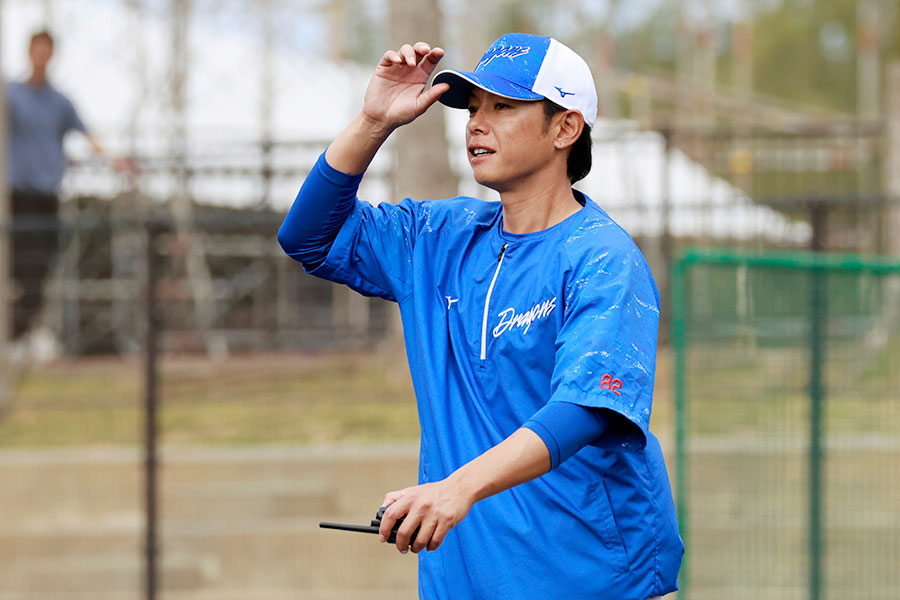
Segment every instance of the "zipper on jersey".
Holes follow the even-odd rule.
[[[493,290],[501,267],[504,259],[508,244],[504,243],[498,256],[498,263],[487,293],[485,303],[483,317],[480,360],[486,360],[486,345],[487,329],[489,310],[489,306]]]

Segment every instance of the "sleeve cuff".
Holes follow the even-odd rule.
[[[557,467],[560,462],[560,450],[559,445],[552,433],[543,425],[539,422],[531,419],[524,423],[522,427],[529,429],[539,436],[546,445],[550,455],[551,463],[551,470]]]
[[[365,172],[359,174],[353,175],[345,173],[336,169],[329,164],[326,158],[327,149],[319,157],[314,168],[319,170],[320,175],[329,182],[336,186],[349,188],[352,186],[358,186],[362,180]]]
[[[550,401],[522,425],[535,432],[544,442],[550,452],[551,468],[554,468],[584,447],[598,440],[608,428],[603,409],[591,408],[568,402],[558,401]]]

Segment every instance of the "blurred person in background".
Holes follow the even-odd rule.
[[[14,280],[12,338],[20,341],[33,329],[40,329],[37,319],[44,300],[43,288],[58,251],[59,207],[59,189],[66,165],[63,144],[66,134],[74,129],[84,134],[93,152],[104,159],[107,155],[94,136],[88,131],[71,101],[48,81],[48,67],[54,52],[54,37],[44,29],[32,35],[29,44],[30,75],[26,80],[6,83],[9,156],[8,178],[10,203],[12,276]],[[117,171],[134,171],[133,163],[129,159],[117,158],[108,160]],[[31,332],[45,338],[49,332]]]

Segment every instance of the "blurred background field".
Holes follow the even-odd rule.
[[[411,384],[404,364],[385,366],[368,353],[329,353],[322,356],[303,354],[256,354],[213,361],[197,356],[174,358],[160,365],[161,397],[160,422],[166,444],[201,445],[276,445],[358,441],[417,440],[418,426]],[[22,376],[14,401],[0,423],[0,447],[103,445],[137,446],[143,417],[141,365],[136,360],[104,357],[74,360],[62,360]]]
[[[318,530],[319,519],[366,523],[387,491],[412,484],[417,468],[418,424],[395,308],[309,277],[276,246],[275,233],[306,172],[359,105],[369,73],[384,49],[414,39],[434,40],[448,51],[442,67],[473,66],[489,43],[506,30],[551,34],[583,54],[592,66],[600,98],[592,174],[578,185],[630,232],[650,262],[664,301],[652,426],[664,447],[688,550],[679,599],[897,600],[900,588],[900,286],[900,7],[895,0],[653,0],[642,2],[379,0],[0,0],[0,68],[7,81],[26,78],[28,37],[47,26],[58,40],[50,74],[112,156],[129,156],[138,169],[131,177],[115,171],[75,133],[65,140],[69,164],[60,194],[59,257],[35,257],[51,269],[33,327],[24,339],[10,339],[9,303],[19,293],[4,259],[0,269],[0,600],[167,599],[348,600],[416,597],[415,560],[378,546],[373,538]],[[437,108],[392,139],[368,172],[359,196],[374,203],[465,194],[497,198],[471,181],[463,144],[464,111]],[[9,222],[2,202],[0,260],[12,232],[49,230],[52,223]]]

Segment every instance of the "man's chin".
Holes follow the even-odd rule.
[[[501,183],[487,178],[482,177],[480,178],[475,174],[474,178],[476,182],[480,185],[493,190],[499,193],[503,191],[503,187]]]

